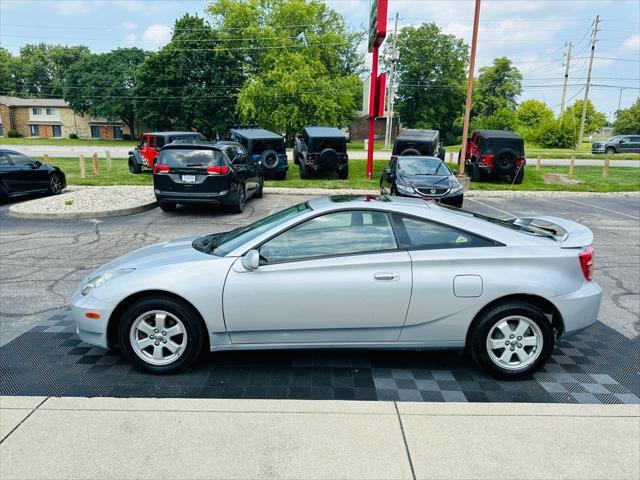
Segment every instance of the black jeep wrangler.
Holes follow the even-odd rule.
[[[430,156],[437,157],[444,161],[445,157],[445,149],[439,137],[439,131],[435,130],[417,129],[406,129],[396,137],[393,148],[392,155],[396,155],[404,156],[408,155],[413,156]]]
[[[277,180],[284,180],[288,169],[288,163],[286,154],[284,137],[270,131],[253,126],[247,126],[245,127],[235,127],[231,129],[231,139],[241,144],[246,148],[254,162],[259,163],[261,174]]]
[[[300,166],[300,179],[306,179],[314,172],[322,170],[335,171],[340,179],[348,179],[348,159],[345,134],[335,127],[315,126],[308,126],[303,128],[303,133],[296,136],[293,152],[294,162]]]
[[[476,130],[467,143],[465,159],[465,171],[472,181],[477,182],[489,177],[509,176],[511,182],[515,184],[521,184],[524,178],[524,169],[526,162],[523,139],[511,131],[494,130]]]

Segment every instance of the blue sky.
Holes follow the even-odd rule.
[[[612,117],[620,97],[620,87],[626,87],[622,92],[621,107],[628,107],[640,94],[640,0],[483,0],[482,6],[478,50],[478,66],[489,64],[493,58],[505,55],[515,61],[523,73],[525,89],[522,98],[539,98],[558,111],[562,88],[564,43],[571,41],[575,45],[567,98],[582,98],[589,54],[588,35],[596,14],[600,14],[602,20],[596,51],[593,72],[593,87],[589,95],[597,108]],[[0,0],[0,44],[15,53],[23,43],[41,42],[88,45],[93,51],[107,51],[117,47],[134,45],[154,51],[168,41],[174,20],[185,13],[203,14],[207,2],[201,0]],[[472,0],[389,0],[389,31],[396,11],[400,17],[400,27],[434,21],[446,31],[470,41],[474,4]],[[369,0],[326,0],[330,5],[343,15],[352,29],[361,29],[368,21]]]

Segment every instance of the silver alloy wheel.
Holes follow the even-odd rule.
[[[51,192],[55,194],[59,194],[62,190],[62,181],[59,176],[55,174],[51,176],[50,181],[50,186]]]
[[[525,369],[535,362],[542,352],[544,339],[540,328],[532,319],[517,315],[503,318],[492,327],[487,337],[486,346],[489,357],[497,366],[506,370],[516,371]]]
[[[133,323],[130,330],[130,343],[133,350],[140,358],[150,365],[161,366],[173,363],[184,353],[187,343],[187,333],[184,323],[172,313],[160,310],[154,310],[141,314]]]

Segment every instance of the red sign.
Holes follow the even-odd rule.
[[[384,39],[386,36],[388,0],[373,0],[371,8],[370,17],[369,40],[369,52],[371,52],[382,44]]]
[[[382,72],[378,77],[376,83],[376,108],[375,117],[381,117],[385,116],[385,110],[386,88],[386,72]]]

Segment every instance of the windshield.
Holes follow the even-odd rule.
[[[611,142],[616,141],[621,138],[619,137],[621,136],[614,136],[610,138],[607,141]]]
[[[161,151],[158,161],[159,164],[175,168],[186,167],[195,167],[216,166],[223,165],[223,155],[219,150],[203,149],[173,149],[172,148]]]
[[[399,173],[407,175],[443,175],[447,176],[452,174],[449,169],[440,159],[432,158],[421,158],[398,158],[398,169]]]
[[[212,242],[209,247],[209,253],[219,256],[224,256],[235,249],[249,241],[257,237],[271,229],[292,219],[311,209],[308,203],[302,203],[288,208],[268,216],[246,226],[237,228],[221,235]]]

